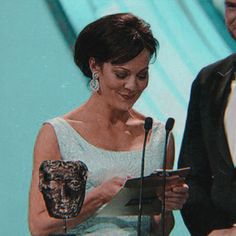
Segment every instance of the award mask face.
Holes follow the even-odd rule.
[[[85,194],[85,189],[87,177],[87,173],[88,169],[84,163],[80,161],[69,161],[53,160],[43,161],[39,170],[39,187],[41,192],[42,192],[47,209],[50,216],[56,218],[61,219],[65,219],[77,216],[81,209],[84,200]]]

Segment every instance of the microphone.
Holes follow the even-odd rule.
[[[165,137],[164,153],[163,162],[163,195],[162,212],[162,228],[163,236],[165,236],[165,197],[166,179],[166,173],[167,155],[167,147],[169,136],[170,131],[172,130],[175,122],[176,121],[172,118],[168,118],[165,125],[166,136]]]
[[[148,134],[150,130],[151,128],[152,130],[153,119],[150,117],[146,117],[145,120],[144,126],[145,132],[143,146],[142,154],[141,169],[140,189],[139,200],[139,211],[138,220],[137,231],[137,235],[140,236],[141,234],[141,223],[142,209],[142,205],[143,187],[144,169],[144,162],[145,154],[146,142]]]
[[[168,119],[165,126],[165,130],[169,132],[172,130],[175,122],[176,121],[172,118],[168,118]]]
[[[146,119],[145,117],[145,121],[144,126],[145,132],[147,132],[152,128],[153,120],[151,117],[147,117]]]

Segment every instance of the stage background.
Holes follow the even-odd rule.
[[[225,28],[222,16],[222,0],[200,0],[61,0],[0,0],[0,106],[1,112],[0,133],[0,153],[1,157],[0,174],[0,188],[1,192],[0,203],[1,208],[0,215],[1,226],[0,235],[12,235],[25,236],[30,235],[27,222],[28,200],[28,194],[31,176],[33,146],[38,131],[42,123],[46,120],[64,113],[78,106],[86,100],[90,94],[87,88],[87,81],[73,63],[72,50],[75,37],[85,25],[103,15],[118,12],[131,12],[143,18],[150,23],[154,34],[160,42],[160,50],[156,62],[151,66],[149,87],[135,106],[138,110],[163,122],[169,117],[174,117],[176,121],[174,132],[176,140],[176,162],[178,157],[185,121],[191,83],[200,69],[204,66],[228,55],[235,51],[235,45]],[[175,212],[176,220],[175,227],[171,235],[180,236],[190,235],[185,227],[179,212]]]

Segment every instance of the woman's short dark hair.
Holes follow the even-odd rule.
[[[75,46],[74,60],[78,67],[80,68],[84,75],[91,78],[91,72],[89,66],[89,58],[93,57],[97,63],[102,65],[103,63],[108,62],[115,64],[121,64],[127,62],[137,56],[143,49],[147,49],[150,53],[151,58],[154,54],[156,58],[156,49],[159,45],[158,40],[154,38],[149,24],[142,19],[139,18],[130,13],[118,13],[120,14],[107,15],[87,25],[80,33],[77,39]]]

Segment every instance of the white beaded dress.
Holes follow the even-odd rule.
[[[51,124],[54,129],[57,138],[62,160],[79,160],[83,162],[87,165],[89,172],[86,187],[86,192],[90,191],[95,187],[101,184],[105,180],[107,180],[115,176],[126,177],[126,176],[139,177],[140,175],[141,166],[142,150],[126,151],[111,151],[99,148],[89,143],[66,121],[60,116],[45,122]],[[132,236],[137,235],[137,216],[102,217],[97,215],[95,214],[69,232],[79,235],[83,235],[98,236],[103,235],[110,236]],[[154,122],[150,139],[146,146],[144,175],[148,175],[157,169],[162,168],[163,156],[164,152],[165,132],[164,125],[159,122]],[[142,235],[149,235],[150,231],[150,217],[144,216],[142,219]]]

